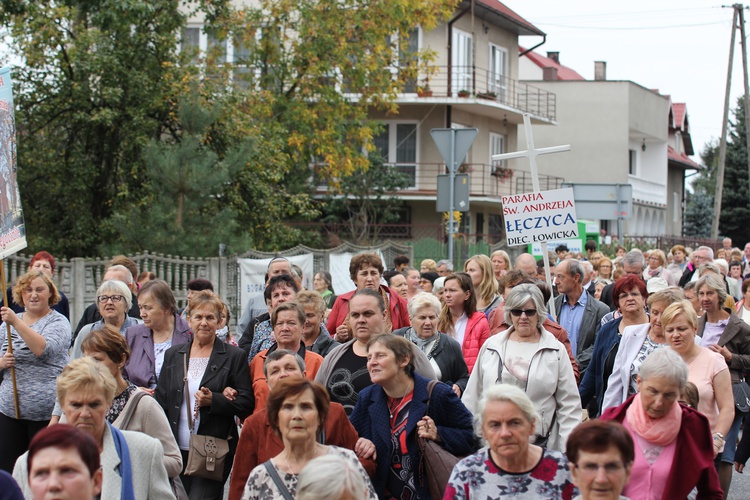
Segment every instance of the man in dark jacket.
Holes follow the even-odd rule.
[[[706,246],[699,246],[690,256],[690,262],[686,265],[682,276],[679,281],[679,286],[684,287],[687,282],[694,281],[693,278],[695,271],[704,263],[713,261],[713,249]]]
[[[600,325],[602,317],[608,313],[608,308],[585,290],[582,283],[584,272],[580,262],[574,259],[567,259],[562,261],[557,265],[555,279],[560,295],[554,299],[556,316],[555,321],[567,331],[571,346],[579,365],[579,369],[582,377],[591,359],[595,337]]]

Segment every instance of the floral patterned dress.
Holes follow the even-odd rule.
[[[243,493],[242,500],[275,500],[283,498],[282,494],[275,483],[266,470],[264,464],[260,464],[252,470],[248,479]],[[366,484],[368,491],[367,500],[378,500],[377,496],[367,474],[359,461],[353,451],[333,446],[329,446],[328,453],[339,455],[351,463],[362,475],[366,480]],[[273,466],[279,475],[281,480],[293,498],[295,497],[298,479],[298,475],[289,473],[282,470],[271,460]]]
[[[524,473],[512,473],[502,470],[490,457],[488,448],[485,447],[475,454],[460,461],[453,469],[443,499],[481,499],[510,498],[522,500],[537,500],[541,499],[552,500],[571,500],[578,492],[573,483],[565,455],[557,451],[545,449],[539,462],[532,470]]]

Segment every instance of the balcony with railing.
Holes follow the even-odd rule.
[[[457,66],[435,66],[433,75],[421,77],[418,81],[408,82],[404,88],[404,93],[399,101],[403,103],[412,101],[416,98],[428,100],[424,102],[443,102],[450,98],[452,104],[465,105],[471,104],[494,108],[504,109],[512,113],[505,118],[512,123],[520,123],[522,113],[527,112],[540,119],[551,121],[556,120],[556,95],[550,92],[499,74],[494,71],[476,66]],[[513,111],[519,115],[513,117]]]
[[[505,196],[533,192],[533,185],[530,172],[493,165],[474,163],[465,163],[460,166],[458,174],[469,174],[469,190],[471,198],[496,198],[498,203],[501,196]],[[409,187],[398,192],[399,196],[406,198],[435,197],[437,193],[437,187],[438,175],[449,173],[444,163],[395,163],[387,165],[397,169],[411,180]],[[564,180],[560,177],[539,174],[540,190],[547,190],[558,189]],[[318,192],[323,195],[327,190],[325,183],[318,182]]]

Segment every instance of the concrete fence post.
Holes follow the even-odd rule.
[[[84,258],[77,257],[70,259],[72,265],[71,274],[71,289],[73,292],[73,300],[71,304],[71,317],[70,319],[72,328],[75,329],[87,306],[86,301],[86,268]]]

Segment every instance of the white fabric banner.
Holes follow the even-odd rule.
[[[240,274],[240,302],[243,306],[248,303],[251,297],[262,295],[265,288],[265,284],[264,279],[267,268],[272,259],[268,258],[266,259],[238,259]],[[303,274],[301,284],[302,288],[312,289],[313,271],[314,259],[313,254],[303,254],[286,258],[292,263],[302,268]]]

